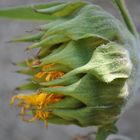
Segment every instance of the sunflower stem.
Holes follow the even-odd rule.
[[[125,0],[112,0],[113,2],[118,8],[125,23],[130,32],[138,38],[139,36],[135,26],[132,19],[126,6]]]
[[[99,127],[96,135],[96,139],[94,140],[106,140],[106,139],[109,135],[114,134],[117,132],[117,129],[115,125],[107,125]]]

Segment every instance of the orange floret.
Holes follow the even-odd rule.
[[[34,77],[37,79],[39,79],[43,77],[44,76],[46,76],[45,81],[46,79],[46,82],[53,80],[54,80],[63,76],[64,74],[64,72],[58,71],[45,72],[45,70],[55,65],[53,64],[47,64],[49,65],[45,65],[42,67],[42,71],[38,72]]]

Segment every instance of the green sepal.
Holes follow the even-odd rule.
[[[73,41],[69,43],[68,44],[63,50],[62,50],[57,53],[49,55],[46,57],[42,59],[41,60],[41,65],[52,63],[57,63],[62,64],[70,68],[75,68],[79,66],[81,66],[88,62],[88,61],[90,58],[92,52],[87,48],[85,44],[79,43],[79,42],[77,43]]]
[[[86,3],[82,2],[78,1],[80,2],[73,2],[67,3],[63,3],[59,5],[54,6],[49,8],[41,9],[36,9],[37,12],[46,14],[47,15],[52,15],[60,17],[63,17],[68,16],[75,12],[75,10],[76,10],[84,6]]]
[[[16,88],[17,90],[24,91],[30,91],[28,90],[32,91],[36,91],[39,87],[40,89],[40,85],[33,83],[27,83],[25,84],[24,84]]]
[[[99,127],[97,132],[96,139],[97,140],[106,140],[106,139],[110,134],[114,134],[118,132],[118,131],[115,125],[113,124],[108,124],[110,125],[101,126]]]
[[[68,19],[63,18],[61,19],[53,20],[53,21],[46,24],[40,26],[40,30],[45,31],[48,31],[49,29],[57,25],[62,23]],[[43,38],[47,36],[47,32],[46,32],[46,36],[45,34]]]
[[[109,44],[99,46],[93,53],[93,54],[90,61],[85,65],[76,69],[66,74],[63,78],[67,77],[71,77],[73,75],[80,73],[87,73],[92,74],[92,75],[97,77],[100,80],[108,83],[118,78],[129,78],[130,75],[132,70],[132,65],[128,51],[125,49],[123,45],[121,45],[114,43],[107,43]]]
[[[30,69],[32,68],[29,69],[19,70],[15,72],[22,74],[29,75],[29,76],[33,76],[39,72],[40,72],[40,71],[39,67],[38,69]]]
[[[126,84],[125,83],[126,80],[124,79],[117,79],[110,83],[106,83],[98,80],[97,78],[92,76],[93,75],[86,75],[83,77],[78,81],[70,85],[62,87],[53,87],[41,88],[41,90],[48,93],[49,94],[61,94],[66,96],[70,96],[80,101],[84,104],[88,106],[98,106],[100,105],[105,106],[112,105],[116,105],[116,108],[120,108],[121,104],[122,106],[126,100],[127,96],[127,92],[128,88]]]
[[[19,38],[13,39],[9,42],[33,42],[40,41],[40,40],[44,34],[44,32],[39,32],[38,34],[32,35],[27,35]]]
[[[38,48],[47,47],[47,45],[49,49],[50,47],[48,46],[51,46],[61,43],[67,42],[71,39],[69,38],[64,35],[51,35],[53,36],[49,36],[39,42],[32,45],[26,48],[29,49]]]
[[[96,126],[100,125],[113,124],[118,118],[117,114],[121,111],[120,110],[110,106],[97,106],[95,107],[85,107],[78,109],[54,109],[52,110],[52,114],[56,115],[64,119],[69,120],[74,120],[78,121],[80,126],[82,127],[91,126],[95,125]]]
[[[74,124],[75,125],[79,125],[79,123],[75,120],[70,120],[64,119],[58,116],[54,115],[51,116],[53,117],[49,117],[48,120],[49,123],[63,125],[69,125]]]
[[[54,109],[71,109],[82,108],[80,107],[84,106],[84,104],[76,99],[75,99],[71,97],[64,97],[61,101],[54,104],[51,104],[46,107],[47,110],[47,108]]]
[[[40,83],[40,85],[45,86],[58,86],[56,85],[64,86],[72,84],[80,80],[81,76],[82,75],[76,75],[72,76],[70,78],[66,79],[61,79],[61,78],[54,80],[46,82]]]
[[[37,53],[37,57],[41,59],[47,56],[53,52],[53,50],[58,49],[56,48],[60,48],[65,45],[57,44],[56,45],[48,46],[40,48],[39,52]]]
[[[105,40],[112,41],[116,40],[120,42],[124,42],[123,38],[124,38],[122,34],[121,33],[122,28],[125,28],[121,23],[110,14],[103,10],[103,9],[96,5],[86,5],[83,7],[72,16],[65,21],[60,24],[56,25],[55,25],[49,29],[48,30],[47,32],[48,36],[53,35],[64,34],[73,40],[77,40],[90,37],[97,37],[101,38]],[[91,15],[93,16],[88,16]]]

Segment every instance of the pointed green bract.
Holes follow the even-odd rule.
[[[76,9],[77,11],[77,9],[82,7],[87,3],[81,2],[80,1],[78,2],[65,3],[59,4],[61,5],[56,5],[56,6],[44,9],[37,9],[37,12],[47,14],[56,16],[61,17],[68,16],[75,12]]]
[[[62,23],[68,19],[63,18],[59,19],[59,17],[57,20],[53,20],[53,21],[46,24],[40,26],[40,29],[44,31],[46,31],[54,26]],[[42,38],[45,38],[47,35],[48,34],[43,35],[46,36]]]
[[[23,6],[19,7],[7,8],[0,9],[0,17],[7,18],[11,18],[23,20],[52,20],[57,18],[55,16],[45,15],[40,14],[35,12],[34,9],[35,8],[46,8],[53,7],[53,6],[61,4],[62,3],[51,3],[49,4],[45,4],[30,6]]]
[[[47,108],[60,109],[67,109],[67,108],[72,109],[75,108],[73,109],[79,108],[83,106],[84,106],[84,104],[76,99],[75,99],[71,97],[65,97],[63,100],[57,103],[49,105]]]
[[[40,42],[28,47],[28,49],[39,48],[40,47],[53,46],[53,45],[66,42],[70,40],[69,38],[63,35],[54,35],[52,36],[46,37],[44,40],[40,41]]]
[[[32,76],[38,73],[39,72],[34,70],[28,69],[24,69],[26,70],[21,70],[15,71],[20,74],[24,74],[27,75]]]
[[[53,117],[50,117],[48,120],[49,123],[57,124],[62,125],[62,124],[65,125],[71,125],[72,124],[79,125],[79,123],[77,121],[73,120],[62,119],[61,117],[57,116]]]
[[[18,38],[10,40],[12,41],[10,42],[33,42],[40,41],[41,37],[45,34],[42,32],[34,35],[30,35]]]
[[[18,87],[17,86],[17,90],[22,91],[30,91],[28,90],[32,91],[35,91],[39,88],[41,87],[37,84],[30,82],[32,83],[27,83],[22,85]]]

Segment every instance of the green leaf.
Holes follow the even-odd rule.
[[[34,8],[49,8],[60,4],[62,4],[57,2],[55,3],[51,3],[38,5],[30,6],[23,6],[19,7],[7,8],[0,9],[0,17],[7,18],[26,20],[49,20],[56,19],[56,17],[51,15],[46,15],[35,12]]]

